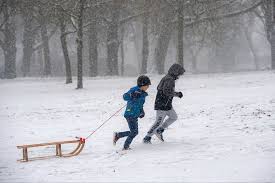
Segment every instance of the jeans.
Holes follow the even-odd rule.
[[[128,149],[132,141],[138,133],[138,118],[126,118],[126,120],[127,120],[130,131],[120,132],[118,134],[118,138],[120,138],[127,137],[127,138],[124,144],[124,149]]]

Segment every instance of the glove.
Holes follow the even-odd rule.
[[[144,109],[142,108],[140,113],[139,118],[143,118],[145,115]]]
[[[145,115],[145,113],[146,112],[142,111],[139,116],[139,118],[143,118]]]
[[[131,93],[131,98],[136,99],[140,97],[141,96],[141,92],[139,91],[134,91],[136,92]]]
[[[183,96],[182,92],[175,92],[175,96],[176,96],[180,98],[184,97]]]

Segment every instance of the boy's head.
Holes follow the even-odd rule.
[[[180,64],[173,64],[170,68],[169,67],[168,74],[175,77],[175,79],[178,79],[178,77],[184,74],[185,70]]]
[[[150,84],[151,86],[151,82],[149,78],[150,77],[144,76],[146,75],[142,75],[140,76],[139,76],[137,80],[137,84],[140,88],[141,90],[146,91],[149,87]]]

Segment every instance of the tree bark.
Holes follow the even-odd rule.
[[[97,36],[97,23],[96,10],[97,9],[93,8],[90,15],[91,17],[91,23],[89,26],[88,44],[89,46],[89,75],[90,77],[94,77],[98,75],[98,58],[97,43],[98,45]]]
[[[245,34],[248,44],[250,50],[253,56],[254,63],[256,71],[257,70],[259,70],[259,61],[258,56],[254,47],[252,38],[251,37],[251,33],[249,33],[248,27],[245,27],[244,30]]]
[[[272,33],[271,46],[271,59],[272,57],[271,61],[272,59],[271,64],[271,69],[275,70],[273,69],[275,69],[275,28],[274,28]]]
[[[112,6],[112,19],[108,26],[107,35],[107,54],[108,74],[110,75],[118,75],[118,46],[119,48],[118,31],[119,21],[120,7],[121,3],[120,0],[114,0],[111,2]]]
[[[33,48],[34,40],[35,39],[33,30],[32,26],[33,20],[32,22],[32,17],[31,12],[27,11],[23,16],[24,16],[24,25],[23,42],[23,57],[21,69],[24,77],[29,75],[30,71],[30,63],[33,52]]]
[[[164,74],[164,71],[165,61],[168,49],[170,38],[171,40],[171,35],[173,30],[175,27],[169,23],[172,21],[172,20],[174,16],[174,12],[173,9],[167,9],[162,11],[167,15],[165,17],[164,15],[164,20],[162,20],[162,25],[160,29],[160,32],[158,36],[155,50],[154,57],[158,74]]]
[[[76,43],[77,41],[77,61],[78,59],[77,66],[77,89],[82,89],[83,87],[83,18],[84,8],[85,0],[80,0],[79,10],[78,23],[77,38]]]
[[[124,54],[124,37],[125,29],[123,25],[122,25],[121,29],[121,33],[120,46],[121,61],[121,75],[124,76],[124,63],[125,65],[124,57],[125,59]]]
[[[144,74],[148,73],[147,72],[147,67],[149,52],[149,48],[148,31],[148,24],[149,14],[147,13],[146,12],[143,16],[143,29],[142,50],[142,57],[141,72],[139,73]],[[144,3],[144,7],[145,11],[148,11],[149,8],[147,3],[145,3],[149,0],[145,0]]]
[[[157,46],[155,50],[155,59],[156,61],[158,74],[164,74],[164,65],[167,53],[169,43],[171,36],[172,30],[169,28],[164,28],[161,32],[161,33],[157,41]]]
[[[272,60],[271,63],[271,67],[274,71],[275,67],[275,4],[274,0],[272,2],[272,26],[273,24],[272,28],[272,32],[271,47],[271,56]]]
[[[197,61],[197,57],[198,53],[195,53],[193,49],[192,51],[192,48],[189,49],[190,51],[192,61],[191,65],[192,63],[192,71],[193,73],[197,73],[198,72]]]
[[[66,38],[66,32],[65,34],[66,29],[66,25],[64,21],[64,19],[63,21],[61,16],[60,21],[60,27],[61,35],[60,37],[62,49],[64,57],[65,64],[66,78],[66,84],[72,83],[72,78],[71,67],[69,55],[68,50]]]
[[[17,49],[16,48],[16,29],[14,17],[14,13],[15,11],[13,6],[9,6],[7,0],[2,1],[3,10],[4,26],[3,32],[4,36],[4,41],[2,42],[1,40],[1,46],[3,50],[4,54],[4,77],[7,79],[11,79],[16,78],[16,53]]]
[[[47,32],[47,27],[44,21],[43,23],[42,21],[41,26],[41,35],[43,47],[44,59],[44,67],[43,74],[44,76],[48,76],[51,75],[51,65],[50,56],[49,39],[47,34],[48,30]]]
[[[183,0],[178,0],[178,10],[177,14],[178,18],[178,38],[177,55],[178,57],[177,62],[184,67],[184,63],[183,46],[183,17],[184,19],[183,14]]]

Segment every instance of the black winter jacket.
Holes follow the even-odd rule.
[[[172,109],[172,101],[174,96],[176,96],[175,87],[175,80],[177,80],[179,76],[183,74],[185,71],[183,67],[181,65],[177,64],[173,64],[168,71],[168,74],[162,78],[159,84],[158,85],[157,90],[158,90],[155,101],[155,110],[163,110],[167,111]]]

